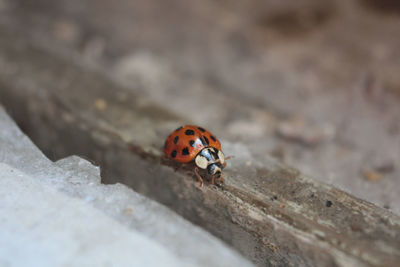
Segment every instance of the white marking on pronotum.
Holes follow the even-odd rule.
[[[220,160],[220,163],[223,164],[224,164],[225,159],[224,156],[223,152],[219,150],[218,152],[218,156]]]
[[[198,155],[197,157],[196,155],[195,162],[196,164],[199,168],[206,169],[208,165],[208,160],[204,157],[200,155]]]

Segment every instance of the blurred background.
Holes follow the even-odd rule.
[[[221,0],[188,1],[76,0],[0,0],[0,26],[12,29],[42,44],[55,53],[62,54],[99,70],[127,88],[162,107],[210,130],[223,140],[245,144],[261,162],[271,156],[299,169],[304,173],[400,214],[400,74],[400,2],[396,0],[350,0],[243,1]]]

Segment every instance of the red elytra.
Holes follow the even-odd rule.
[[[198,172],[198,168],[206,169],[212,178],[212,184],[214,184],[216,177],[221,183],[223,180],[221,173],[222,169],[226,166],[224,155],[221,150],[221,144],[215,136],[207,130],[201,127],[194,125],[188,125],[178,128],[169,135],[165,141],[164,152],[166,157],[181,163],[188,163],[194,161],[196,165],[195,172],[196,176],[200,182],[200,188],[204,182]]]
[[[217,138],[204,128],[198,126],[192,125],[186,125],[178,128],[168,136],[165,143],[164,152],[166,156],[178,162],[185,163],[192,161],[201,150],[206,147],[214,147],[221,151],[221,145]]]

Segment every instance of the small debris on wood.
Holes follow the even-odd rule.
[[[363,170],[363,175],[366,180],[370,182],[376,182],[381,180],[383,176],[382,175],[382,174],[376,171],[370,170],[365,170],[364,172]]]
[[[375,168],[376,171],[383,174],[387,174],[393,172],[395,168],[393,162],[386,162],[376,167]]]
[[[104,111],[105,110],[107,106],[107,102],[103,99],[96,99],[94,105],[96,109],[100,111]]]
[[[270,198],[272,201],[273,201],[278,199],[279,198],[275,195]]]

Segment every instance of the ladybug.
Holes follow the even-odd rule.
[[[199,173],[199,168],[206,169],[211,178],[214,185],[217,178],[219,183],[223,182],[223,178],[221,176],[222,169],[227,165],[225,161],[231,157],[226,158],[221,150],[221,144],[215,136],[205,129],[201,127],[193,125],[187,125],[178,128],[169,135],[165,141],[164,152],[166,157],[180,163],[187,163],[194,162],[195,166],[194,170],[197,178],[200,183],[201,188],[203,184],[203,180]]]

